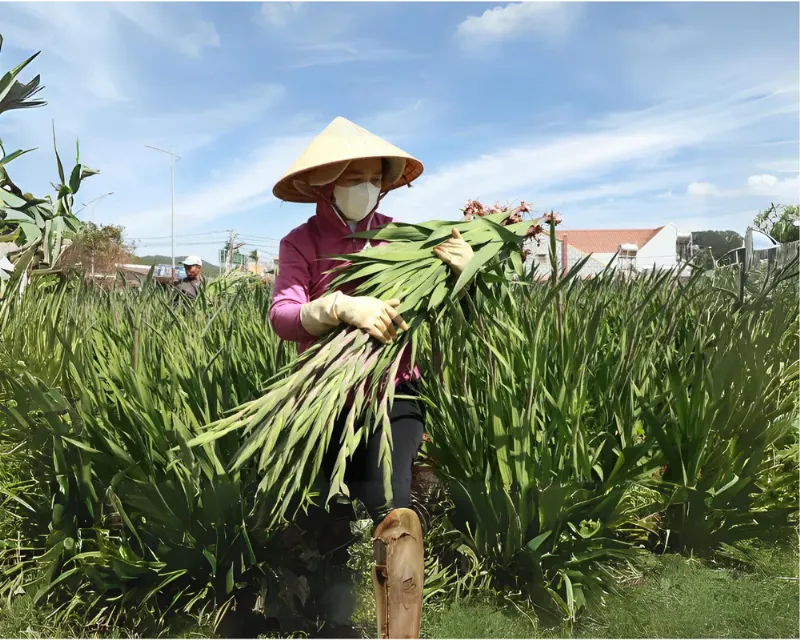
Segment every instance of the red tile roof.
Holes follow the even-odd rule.
[[[664,226],[653,229],[613,229],[591,230],[556,230],[556,236],[561,241],[566,234],[568,245],[584,253],[617,253],[620,244],[634,244],[640,249],[656,235]]]

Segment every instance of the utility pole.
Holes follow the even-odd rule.
[[[226,257],[225,274],[232,268],[235,233],[234,230],[229,230],[229,239],[227,249]]]
[[[233,230],[229,230],[229,239],[226,246],[225,267],[225,273],[233,269],[234,252],[247,244],[242,242],[235,244],[235,240],[236,234]]]
[[[159,152],[166,154],[170,157],[170,171],[171,193],[171,237],[172,271],[172,278],[175,279],[175,254],[174,231],[174,163],[182,158],[170,151],[169,151],[148,145],[143,145],[146,147]]]
[[[744,240],[744,255],[742,264],[740,264],[739,306],[744,305],[745,289],[746,285],[753,260],[753,228],[748,226],[745,233]]]

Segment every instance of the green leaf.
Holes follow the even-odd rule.
[[[36,149],[18,150],[0,158],[0,166],[6,165],[17,158]]]
[[[42,232],[36,224],[24,222],[19,222],[19,229],[21,229],[23,235],[26,243],[34,242],[42,237]]]
[[[232,562],[229,567],[228,571],[226,575],[225,590],[226,596],[232,593],[234,585],[234,565]]]
[[[532,551],[536,552],[543,542],[552,534],[552,529],[545,532],[535,537],[527,543],[527,547]]]
[[[0,187],[0,205],[11,208],[20,208],[24,207],[28,204],[24,199],[19,197]]]
[[[35,219],[28,214],[14,209],[3,209],[3,218],[4,222],[18,222],[35,223]],[[0,193],[2,193],[1,189]]]
[[[478,271],[482,267],[490,260],[495,257],[502,246],[502,242],[496,241],[491,242],[474,253],[472,258],[460,275],[450,294],[450,299],[455,300],[461,290],[465,287]]]
[[[52,121],[52,132],[54,153],[56,158],[57,163],[57,167],[59,176],[61,188],[66,184],[65,174],[63,166],[59,156],[57,148],[54,121]]]
[[[69,182],[69,186],[72,193],[76,194],[79,190],[82,177],[82,165],[76,164],[72,170]]]

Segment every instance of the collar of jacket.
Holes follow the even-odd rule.
[[[328,233],[333,233],[341,237],[347,236],[351,234],[350,228],[327,201],[321,199],[317,202],[316,209],[316,216],[322,228]],[[356,232],[365,231],[373,227],[372,222],[376,215],[377,211],[374,211],[369,215],[357,223]]]

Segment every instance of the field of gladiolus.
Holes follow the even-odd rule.
[[[390,225],[364,234],[389,243],[343,258],[336,283],[354,282],[363,294],[400,298],[409,329],[387,346],[347,327],[333,331],[301,357],[273,333],[267,320],[272,291],[259,280],[222,278],[208,283],[194,303],[179,300],[150,278],[137,287],[100,288],[59,266],[59,259],[81,222],[72,214],[73,197],[91,171],[77,161],[68,177],[60,163],[56,200],[23,194],[2,168],[21,153],[0,151],[0,246],[3,250],[0,295],[0,636],[356,636],[374,634],[368,571],[370,526],[355,503],[348,565],[332,560],[325,503],[343,493],[343,466],[366,429],[382,430],[395,388],[382,382],[408,354],[421,369],[427,434],[418,462],[413,496],[426,530],[425,634],[429,637],[576,635],[797,635],[798,413],[800,329],[796,258],[741,291],[699,268],[687,281],[675,270],[622,278],[613,270],[581,279],[581,263],[543,279],[527,267],[522,243],[559,223],[555,215],[535,219],[527,205],[490,210],[469,202],[462,220]],[[317,472],[343,399],[355,390],[351,417],[370,417],[338,443],[340,463],[328,479]],[[476,255],[457,280],[431,251],[456,225]],[[14,80],[24,65],[0,80],[0,113],[29,101],[37,87]],[[728,617],[713,618],[701,601],[710,597]]]
[[[429,606],[480,593],[549,620],[577,621],[631,575],[645,555],[670,551],[701,558],[746,557],[752,546],[791,539],[798,509],[797,421],[798,343],[797,293],[793,282],[773,282],[738,310],[701,275],[682,285],[669,273],[628,281],[608,275],[582,281],[571,274],[543,283],[524,278],[515,284],[491,285],[492,297],[471,290],[434,323],[418,325],[417,360],[422,367],[429,439],[424,445],[416,497],[428,530],[426,601]],[[320,534],[294,509],[277,519],[256,458],[232,465],[248,437],[235,430],[204,444],[190,446],[234,409],[285,383],[285,366],[294,366],[294,349],[278,341],[265,322],[271,291],[246,281],[213,288],[194,305],[173,307],[169,294],[154,284],[113,292],[97,290],[80,279],[36,279],[20,299],[7,300],[0,342],[0,506],[2,533],[2,593],[5,603],[24,596],[52,611],[53,620],[69,620],[98,633],[118,625],[144,635],[175,631],[177,625],[201,622],[225,634],[227,619],[268,633],[317,632],[325,626],[326,587],[349,570],[327,563]],[[326,480],[308,476],[302,500],[324,501]],[[354,527],[353,567],[364,548]],[[299,475],[289,465],[275,478]]]

